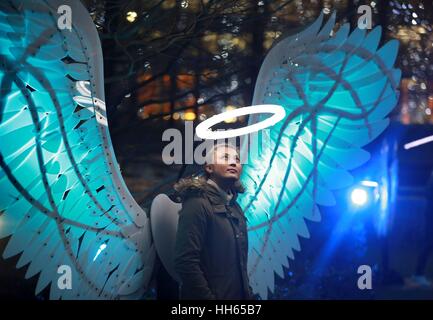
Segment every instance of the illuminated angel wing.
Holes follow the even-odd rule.
[[[42,1],[19,0],[0,2],[0,189],[0,238],[11,236],[2,257],[6,258],[22,253],[16,267],[28,266],[26,279],[40,273],[36,289],[36,294],[51,283],[50,299],[109,299],[141,297],[150,278],[155,254],[150,236],[148,217],[132,198],[123,181],[113,151],[108,131],[104,100],[102,58],[101,47],[96,29],[87,11],[79,1],[51,0]],[[58,27],[58,7],[66,4],[72,9],[72,28],[63,30]],[[69,267],[72,275],[69,282],[67,277]]]
[[[322,14],[313,24],[299,34],[285,38],[272,48],[262,64],[255,88],[253,104],[280,104],[286,109],[286,118],[271,128],[260,133],[261,139],[249,146],[248,157],[241,179],[248,191],[238,198],[248,218],[249,258],[248,268],[252,288],[263,298],[267,298],[268,290],[274,290],[274,272],[284,278],[282,266],[288,267],[288,257],[294,259],[293,250],[300,251],[299,236],[309,238],[306,220],[320,221],[320,213],[317,205],[332,206],[335,202],[332,190],[348,186],[353,182],[349,171],[368,161],[369,154],[361,148],[380,134],[387,126],[389,121],[386,117],[396,104],[400,71],[392,68],[399,48],[397,41],[392,40],[377,50],[382,28],[378,27],[368,33],[358,28],[349,35],[349,24],[343,25],[334,36],[330,36],[335,23],[334,14],[322,28]],[[260,116],[254,115],[249,120],[250,124],[260,121]]]

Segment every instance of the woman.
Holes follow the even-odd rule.
[[[180,294],[180,299],[253,299],[247,272],[248,241],[246,219],[243,212],[236,201],[237,193],[244,192],[239,180],[242,169],[237,150],[233,146],[226,144],[218,144],[206,155],[205,178],[187,179],[181,180],[175,187],[182,199],[183,205],[180,211],[175,250],[175,269],[181,279]]]

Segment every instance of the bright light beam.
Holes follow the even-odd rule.
[[[425,137],[424,138],[413,141],[404,145],[404,147],[406,150],[417,147],[424,144],[428,143],[433,142],[433,135]]]
[[[375,188],[379,186],[377,182],[376,181],[364,180],[360,182],[362,183],[361,184],[364,186],[370,187],[374,187]]]

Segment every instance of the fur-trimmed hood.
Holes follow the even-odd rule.
[[[174,184],[174,188],[178,196],[183,200],[190,197],[195,196],[200,196],[211,189],[216,189],[208,183],[206,177],[191,177],[189,178],[185,178]],[[231,190],[235,196],[239,193],[243,193],[245,190],[240,181],[238,179]]]

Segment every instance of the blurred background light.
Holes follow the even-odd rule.
[[[130,12],[127,12],[126,16],[126,20],[131,23],[135,21],[138,15],[137,16],[137,12],[133,11],[128,11]]]

